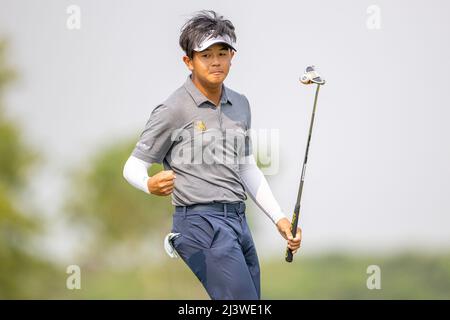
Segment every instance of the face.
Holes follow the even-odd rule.
[[[231,64],[232,57],[234,56],[234,52],[225,44],[217,43],[200,52],[194,52],[192,60],[187,56],[183,57],[184,62],[191,71],[196,79],[206,86],[214,87],[222,84],[228,74]]]

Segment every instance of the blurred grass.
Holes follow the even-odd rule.
[[[304,258],[298,257],[291,266],[285,263],[271,262],[265,265],[263,270],[262,281],[264,285],[264,296],[269,299],[450,299],[450,256],[427,256],[404,253],[400,255],[387,257],[365,257],[334,255],[312,258]],[[366,281],[369,276],[366,272],[368,265],[378,265],[381,270],[381,290],[367,290]]]
[[[329,255],[314,257],[305,257],[297,256],[292,264],[288,264],[281,258],[276,260],[264,261],[261,265],[262,299],[450,299],[450,255],[426,256],[406,253],[401,255],[385,257],[366,257],[339,255]],[[150,266],[126,271],[116,272],[112,270],[98,271],[82,270],[82,290],[63,290],[50,298],[79,299],[210,299],[199,282],[181,260],[170,260],[166,258],[163,264]],[[366,281],[369,276],[366,272],[368,265],[378,265],[381,269],[381,290],[367,290]]]

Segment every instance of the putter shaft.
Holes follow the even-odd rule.
[[[315,115],[316,107],[319,91],[321,84],[317,84],[312,114],[310,124],[309,132],[308,137],[304,159],[302,169],[301,179],[297,197],[297,200],[295,205],[294,212],[291,224],[291,231],[294,238],[295,238],[297,230],[300,211],[301,200],[304,182],[306,168],[308,157],[309,149],[312,133]],[[286,250],[285,259],[288,263],[293,261],[293,254],[291,249],[287,247]]]

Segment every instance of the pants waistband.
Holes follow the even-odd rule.
[[[181,212],[185,213],[191,211],[209,211],[228,214],[244,214],[246,207],[244,202],[234,202],[230,203],[218,202],[213,202],[211,203],[196,204],[187,206],[176,206],[175,209],[176,212]]]

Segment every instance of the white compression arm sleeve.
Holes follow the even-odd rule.
[[[151,164],[140,159],[134,156],[130,156],[124,166],[123,171],[123,175],[126,180],[132,185],[137,188],[149,194],[150,194],[147,184],[149,178],[150,178],[147,171]]]
[[[252,153],[251,155],[245,157],[244,163],[239,164],[239,172],[247,192],[251,198],[257,205],[272,221],[275,224],[281,219],[286,217],[282,211],[271,190],[265,177],[257,165]]]

